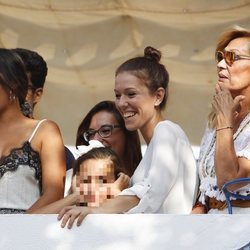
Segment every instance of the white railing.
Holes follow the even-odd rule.
[[[7,250],[17,249],[20,250],[48,250],[53,249],[57,250],[100,249],[104,250],[117,249],[122,250],[143,249],[141,250],[162,249],[214,249],[238,249],[250,243],[250,215],[177,215],[155,214],[144,214],[122,215],[111,214],[107,215],[88,215],[80,227],[73,227],[73,229],[62,229],[55,215],[0,215],[0,249]]]

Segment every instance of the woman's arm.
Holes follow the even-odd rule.
[[[57,214],[64,208],[68,206],[73,206],[76,204],[78,195],[75,193],[71,193],[73,194],[70,194],[64,198],[49,204],[38,209],[36,209],[35,213],[38,214]]]
[[[97,208],[85,207],[72,207],[72,206],[64,208],[59,214],[58,216],[58,220],[62,220],[61,226],[65,228],[66,224],[69,229],[73,226],[75,220],[77,220],[77,226],[80,226],[84,218],[89,214],[98,214],[117,213],[121,213],[126,211],[137,205],[139,202],[139,198],[136,196],[118,196],[113,199],[108,200],[101,205],[101,206]]]
[[[54,202],[35,211],[38,214],[55,214],[59,213],[62,209],[68,206],[74,206],[79,202],[78,198],[79,196],[77,193],[76,186],[76,182],[75,175],[72,180],[72,192],[74,192],[70,194],[64,198],[60,200]],[[122,192],[120,191],[128,187],[130,177],[122,173],[120,173],[120,177],[119,180],[116,181],[113,186],[113,190],[114,196],[116,196],[118,192]],[[104,208],[105,210],[105,206],[104,204]],[[109,210],[109,208],[106,209]]]
[[[31,143],[33,148],[39,152],[40,156],[41,163],[42,169],[42,194],[40,198],[25,212],[27,213],[36,213],[41,208],[51,203],[63,198],[65,173],[66,168],[65,161],[65,154],[63,141],[58,126],[54,122],[50,121],[44,121],[39,128],[34,138]]]
[[[198,203],[196,204],[195,204],[191,212],[191,214],[205,214],[207,213],[206,206],[202,204]]]
[[[239,127],[239,124],[236,124],[237,110],[241,108],[240,103],[244,100],[244,96],[238,96],[233,99],[228,89],[218,84],[217,83],[216,90],[216,96],[214,97],[213,106],[216,112],[217,120],[216,142],[215,155],[215,168],[217,180],[218,187],[221,188],[223,184],[230,180],[237,178],[243,177],[247,177],[250,173],[250,161],[244,158],[238,158],[236,154],[234,144],[233,135],[235,131],[235,126]]]

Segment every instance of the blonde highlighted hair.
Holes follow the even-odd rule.
[[[250,38],[250,30],[239,26],[233,26],[233,27],[226,30],[219,36],[215,52],[215,55],[217,51],[223,51],[228,44],[233,40],[239,38]],[[212,107],[210,108],[212,109],[208,116],[208,127],[213,129],[214,128],[216,127],[217,123],[216,116],[215,112]],[[250,43],[249,41],[248,52],[250,55]]]

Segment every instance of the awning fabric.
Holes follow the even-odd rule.
[[[174,0],[156,0],[152,1],[138,0],[35,0],[0,0],[0,46],[8,48],[21,47],[34,50],[41,54],[47,62],[49,70],[43,98],[36,110],[36,118],[50,118],[59,124],[66,144],[74,144],[77,127],[81,120],[92,106],[102,100],[114,100],[114,72],[117,66],[125,60],[136,55],[142,54],[144,47],[151,45],[161,50],[163,54],[162,61],[170,72],[170,85],[168,106],[165,112],[166,117],[180,124],[186,132],[192,144],[199,144],[204,128],[211,98],[217,78],[214,60],[214,51],[218,35],[225,29],[234,25],[250,28],[250,0]]]

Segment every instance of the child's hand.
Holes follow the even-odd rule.
[[[72,193],[76,193],[77,192],[76,185],[76,175],[74,175],[72,179],[71,186],[71,191]]]
[[[130,177],[127,175],[123,173],[121,173],[120,172],[119,177],[113,184],[113,188],[114,196],[115,196],[123,190],[129,187],[129,185]]]

